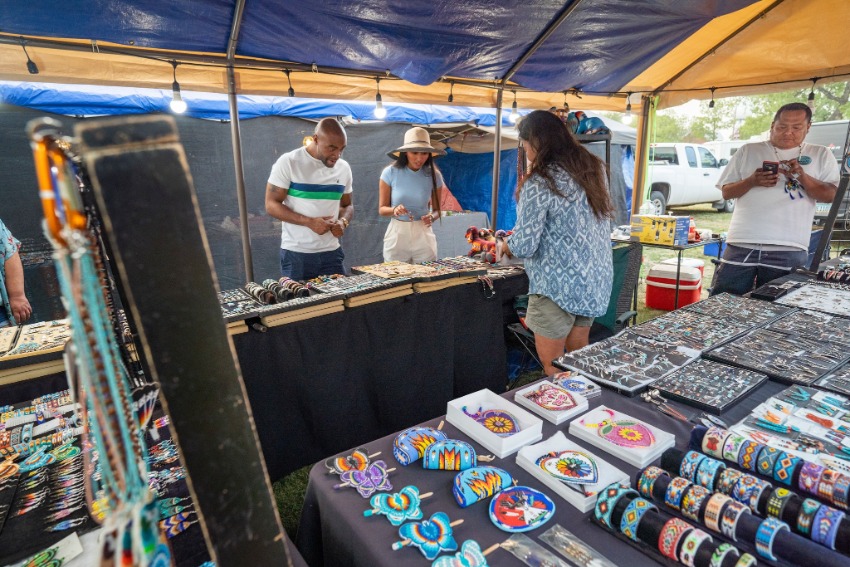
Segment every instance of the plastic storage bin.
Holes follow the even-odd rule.
[[[682,265],[679,280],[679,292],[678,303],[674,305],[676,292],[676,272],[677,268],[675,260],[673,264],[659,263],[652,267],[647,275],[646,292],[646,305],[651,308],[670,311],[680,307],[692,304],[700,300],[702,288],[702,274],[700,268]]]
[[[713,242],[705,245],[703,249],[703,255],[708,256],[716,257],[724,252],[726,248],[726,241],[720,242]]]

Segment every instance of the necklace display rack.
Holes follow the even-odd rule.
[[[792,311],[793,307],[788,307],[756,299],[750,299],[726,293],[722,293],[682,308],[683,310],[695,312],[723,321],[736,322],[754,327],[761,326]]]
[[[764,329],[756,329],[735,340],[708,351],[702,355],[712,360],[761,372],[782,383],[808,385],[847,362],[850,355],[845,345],[814,340],[797,335],[790,335]]]
[[[554,365],[564,370],[575,370],[599,383],[606,385],[625,395],[634,396],[658,379],[685,365],[699,356],[699,351],[663,343],[635,335],[627,331],[610,338],[564,355],[553,361]]]
[[[694,311],[677,310],[645,322],[630,329],[630,333],[660,342],[693,349],[701,352],[733,339],[749,330],[752,326],[735,320],[727,320],[716,318]]]
[[[791,291],[775,301],[785,305],[818,311],[841,316],[850,317],[850,288],[842,285],[829,282],[807,284]]]
[[[653,383],[653,388],[660,390],[667,397],[717,415],[722,413],[748,396],[769,378],[765,374],[704,359],[699,359],[673,372]]]

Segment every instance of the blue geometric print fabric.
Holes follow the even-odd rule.
[[[613,272],[609,221],[596,219],[590,207],[586,195],[567,172],[559,167],[552,167],[552,173],[560,194],[556,195],[548,187],[544,179],[535,173],[522,187],[517,208],[517,222],[513,233],[508,239],[509,248],[514,255],[523,259],[529,280],[529,293],[547,296],[563,309],[573,314],[594,317],[606,314],[611,290]]]

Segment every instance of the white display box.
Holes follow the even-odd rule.
[[[588,410],[588,401],[580,394],[570,391],[547,380],[542,380],[520,390],[515,393],[514,399],[519,405],[532,411],[556,425],[560,424]],[[568,396],[574,401],[575,405],[568,409],[561,410],[549,409],[543,406],[551,406],[562,403],[556,396]],[[552,395],[544,399],[537,397],[535,402],[533,394],[547,388]]]
[[[516,461],[519,466],[526,470],[569,503],[582,512],[588,512],[595,507],[598,493],[612,483],[617,482],[624,486],[629,486],[630,478],[628,474],[612,465],[574,442],[566,438],[563,432],[559,431],[550,438],[539,443],[521,448],[517,454]],[[550,453],[560,453],[564,451],[577,451],[589,457],[595,462],[597,469],[597,479],[596,483],[576,485],[564,482],[548,473],[536,463],[538,459]]]
[[[483,389],[448,402],[446,420],[498,457],[503,458],[514,453],[522,447],[542,439],[542,420],[508,400],[494,393],[488,389]],[[477,412],[481,408],[485,410],[502,410],[508,412],[516,419],[520,426],[519,431],[512,435],[505,437],[497,435],[464,413],[464,406],[471,413]]]
[[[659,458],[664,451],[675,445],[675,436],[630,416],[603,406],[599,407],[572,421],[568,429],[571,434],[636,467],[643,468]]]

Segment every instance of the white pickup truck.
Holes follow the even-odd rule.
[[[714,208],[721,212],[733,212],[735,204],[733,200],[723,200],[721,191],[715,187],[720,175],[721,168],[729,162],[725,159],[717,160],[712,152],[705,146],[682,143],[658,143],[650,145],[649,154],[649,162],[647,174],[651,184],[650,203],[655,207],[654,214],[664,214],[667,208],[674,206],[680,206],[704,203],[712,203]]]

